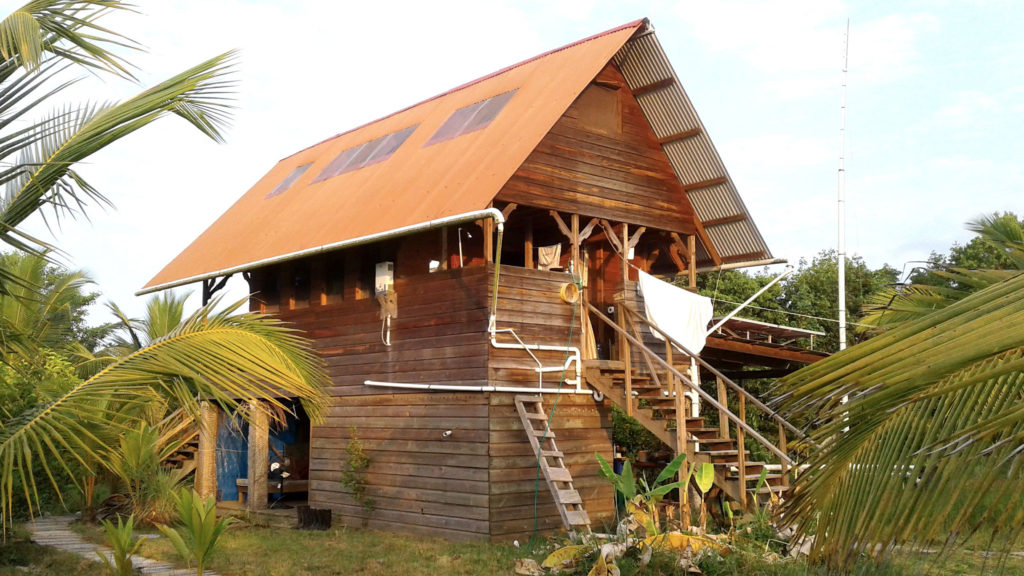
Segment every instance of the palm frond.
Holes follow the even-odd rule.
[[[816,554],[833,566],[848,565],[860,555],[882,557],[894,546],[955,546],[983,525],[996,532],[1016,534],[1024,509],[1019,506],[1020,457],[1024,426],[1024,273],[1016,275],[893,329],[780,380],[778,402],[783,413],[817,414],[810,437],[824,446],[794,483],[794,496],[786,505],[785,516],[805,528],[817,522]]]
[[[115,408],[150,398],[146,391],[153,390],[176,398],[187,413],[196,417],[201,400],[211,400],[231,409],[242,403],[262,401],[271,406],[286,407],[278,398],[286,394],[301,398],[311,419],[319,422],[325,402],[323,385],[326,381],[322,361],[305,340],[276,320],[255,314],[232,315],[245,301],[239,302],[218,313],[213,310],[215,300],[183,322],[180,327],[149,346],[116,361],[51,403],[20,415],[0,430],[0,512],[6,521],[11,515],[11,504],[15,486],[20,483],[31,504],[36,502],[32,488],[36,480],[30,472],[34,457],[43,460],[47,479],[57,488],[53,472],[44,462],[49,459],[66,468],[71,460],[90,468],[110,446],[90,431],[95,428],[131,424],[132,419],[114,418]]]
[[[97,24],[98,19],[113,10],[131,10],[130,6],[117,0],[34,0],[9,14],[0,24],[0,54],[6,62],[33,72],[49,55],[83,66],[88,69],[103,71],[127,78],[132,78],[125,60],[111,50],[118,48],[135,48],[135,44],[123,36]]]
[[[1024,270],[1024,231],[1019,220],[1012,213],[1002,214],[997,213],[976,218],[967,223],[967,229],[980,235],[985,242],[994,247],[1010,259],[1018,270]]]
[[[41,208],[49,204],[58,213],[80,209],[88,201],[107,201],[73,170],[72,166],[111,143],[168,114],[176,114],[185,118],[208,136],[218,141],[222,140],[222,130],[228,123],[233,82],[223,78],[232,70],[234,52],[228,52],[198,65],[122,103],[109,106],[90,105],[76,110],[61,110],[51,115],[51,122],[43,125],[47,134],[23,149],[25,156],[18,166],[24,167],[0,212],[0,237],[8,237],[3,231],[12,229]]]

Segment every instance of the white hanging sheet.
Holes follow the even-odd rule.
[[[711,299],[701,296],[658,279],[639,270],[639,282],[645,305],[645,313],[649,321],[695,354],[699,354],[705,345],[708,326],[713,316],[713,305]],[[658,339],[665,340],[657,331],[652,331]]]

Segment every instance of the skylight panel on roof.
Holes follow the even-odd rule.
[[[286,191],[298,178],[302,176],[307,169],[311,166],[311,162],[297,167],[282,180],[270,193],[265,196],[265,199],[269,199]]]
[[[464,107],[457,110],[450,116],[427,142],[424,146],[428,146],[485,128],[494,120],[517,91],[512,90]]]
[[[336,156],[317,176],[312,182],[318,182],[377,163],[385,161],[396,151],[415,130],[419,125],[414,125],[402,130],[394,132],[343,151]]]

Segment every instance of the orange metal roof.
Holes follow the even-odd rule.
[[[171,285],[290,253],[362,237],[426,221],[485,208],[579,94],[634,33],[646,26],[646,21],[639,20],[536,57],[464,85],[396,113],[324,141],[280,161],[238,201],[150,281],[143,290]],[[417,128],[388,160],[314,183],[316,176],[342,151],[415,124]],[[425,148],[424,144],[456,109],[516,89],[516,94],[489,126]],[[265,198],[295,167],[313,163],[286,191],[270,198]]]

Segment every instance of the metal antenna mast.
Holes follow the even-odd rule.
[[[848,18],[844,43],[844,58],[842,72],[841,104],[840,149],[838,171],[838,260],[837,264],[838,280],[838,321],[839,351],[846,350],[846,293],[845,270],[846,258],[845,235],[845,135],[848,59],[849,37],[849,20]]]

